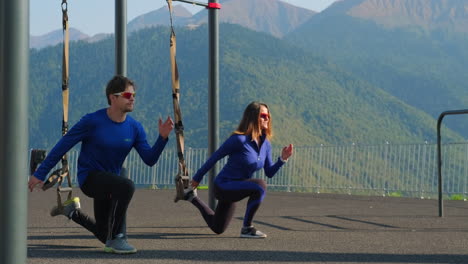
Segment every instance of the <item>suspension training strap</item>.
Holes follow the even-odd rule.
[[[62,0],[62,20],[64,36],[63,55],[62,82],[62,90],[63,112],[62,133],[63,137],[68,131],[68,123],[69,101],[69,36],[68,13],[68,7],[67,0]],[[62,180],[60,180],[58,185],[57,192],[60,197],[60,191],[68,191],[60,188],[63,180],[63,176],[67,178],[67,182],[70,189],[68,192],[68,199],[71,199],[72,194],[71,187],[71,178],[69,173],[69,169],[67,155],[65,154],[62,158],[62,167],[61,176]],[[59,202],[60,206],[61,204],[60,200]]]
[[[177,144],[178,164],[179,170],[175,180],[176,189],[176,193],[175,202],[184,198],[184,189],[187,189],[189,186],[189,181],[188,170],[185,163],[184,154],[184,137],[183,132],[184,128],[182,120],[182,115],[179,102],[180,92],[180,83],[178,69],[176,59],[176,37],[173,25],[173,17],[172,0],[167,0],[170,16],[171,33],[170,40],[170,56],[171,62],[172,84],[172,92],[174,111],[176,140]]]
[[[68,23],[67,0],[63,0],[61,5],[62,9],[63,39],[62,73],[62,95],[63,109],[62,132],[63,137],[68,131],[68,117],[69,95],[69,91],[68,87],[69,83],[69,30]],[[52,172],[45,184],[43,186],[44,190],[48,189],[52,187],[57,183],[57,197],[58,207],[62,206],[62,202],[61,195],[62,192],[68,192],[68,199],[72,199],[72,188],[71,179],[69,173],[69,169],[67,155],[66,153],[61,159],[61,163],[62,167]],[[67,178],[69,188],[62,188],[61,186],[64,178]]]

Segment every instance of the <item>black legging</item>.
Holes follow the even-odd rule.
[[[73,221],[84,227],[95,235],[103,244],[109,239],[113,239],[117,234],[122,233],[122,224],[125,218],[127,209],[135,190],[134,183],[130,180],[112,173],[96,171],[90,172],[81,188],[82,192],[89,197],[93,198],[94,202],[94,209],[95,221],[79,209],[72,216]]]
[[[220,185],[214,183],[214,193],[218,203],[215,212],[210,208],[200,199],[196,196],[191,202],[198,208],[207,224],[214,233],[220,234],[224,232],[228,226],[235,210],[236,201],[237,202],[247,197],[249,197],[245,214],[243,225],[248,226],[252,225],[253,218],[256,212],[264,198],[266,191],[266,184],[264,180],[258,179],[248,179],[250,180],[226,182]]]

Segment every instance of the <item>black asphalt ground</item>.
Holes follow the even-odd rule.
[[[243,239],[239,237],[246,200],[239,202],[235,217],[224,234],[215,235],[207,228],[195,207],[184,201],[173,203],[174,190],[148,190],[138,189],[129,208],[127,221],[129,240],[139,251],[135,254],[123,256],[104,253],[102,244],[85,230],[63,216],[49,217],[49,210],[56,201],[55,191],[38,191],[29,194],[28,237],[28,263],[34,264],[51,263],[110,263],[114,264],[155,263],[341,263],[468,263],[468,202],[458,201],[445,201],[445,218],[438,217],[438,205],[436,200],[320,194],[286,193],[269,192],[255,219],[255,226],[269,236],[265,239]],[[92,201],[77,190],[73,193],[81,198],[82,210],[92,213]],[[204,191],[198,194],[206,200],[208,192]]]

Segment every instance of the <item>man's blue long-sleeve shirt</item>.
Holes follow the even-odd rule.
[[[102,171],[114,173],[119,175],[124,161],[131,149],[135,148],[144,162],[149,166],[153,166],[158,160],[167,142],[160,135],[152,148],[148,143],[145,131],[140,123],[127,114],[125,121],[120,123],[112,121],[107,115],[106,109],[101,109],[97,111],[86,115],[64,135],[46,157],[34,174],[35,177],[43,181],[45,180],[50,170],[54,167],[64,154],[68,152],[72,147],[81,141],[81,149],[78,160],[78,171],[77,175],[79,184],[81,187],[90,171]]]
[[[272,158],[270,142],[263,136],[261,139],[263,143],[259,149],[258,144],[249,136],[237,134],[233,134],[222,144],[218,150],[214,152],[211,156],[197,172],[193,177],[193,180],[200,182],[204,176],[214,165],[218,161],[226,156],[229,156],[227,163],[216,177],[216,182],[232,181],[250,179],[254,172],[263,168],[266,176],[272,178],[284,163],[278,158],[277,162],[273,163]]]

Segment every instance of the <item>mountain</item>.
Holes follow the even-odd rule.
[[[99,33],[85,39],[81,39],[83,40],[90,43],[97,42],[110,37],[113,34],[107,33]]]
[[[140,16],[134,19],[128,23],[127,30],[129,33],[143,28],[161,25],[169,25],[169,15],[167,6]],[[49,46],[56,45],[63,42],[63,29],[58,29],[43,35],[37,36],[30,36],[30,48],[40,49]],[[71,42],[80,40],[92,43],[108,38],[113,34],[101,33],[91,36],[88,35],[75,28],[69,28],[69,39]],[[180,5],[174,5],[174,17],[175,25],[185,25],[190,24],[191,13]]]
[[[63,30],[59,29],[40,36],[30,36],[30,48],[36,48],[38,49],[46,47],[46,46],[55,45],[63,42]],[[84,40],[85,39],[89,38],[89,36],[74,28],[69,28],[69,37],[70,41]]]
[[[388,27],[399,27],[416,26],[431,30],[440,29],[448,29],[460,32],[468,32],[468,1],[458,0],[367,0],[348,0],[336,3],[327,11],[345,13],[350,16],[374,21],[381,25]]]
[[[281,37],[292,31],[311,17],[317,13],[307,9],[294,6],[278,0],[226,0],[219,2],[223,5],[219,13],[219,23],[226,23],[237,24],[250,29],[261,32],[265,32],[277,37]],[[127,28],[128,32],[133,32],[144,28],[162,25],[167,26],[170,24],[169,14],[167,6],[160,8],[137,17],[130,21]],[[208,22],[208,11],[202,10],[193,16],[190,12],[181,5],[174,5],[173,22],[175,26],[187,27],[192,28]],[[62,42],[62,29],[40,36],[31,36],[30,47],[39,49],[51,45],[55,45]],[[98,34],[91,37],[75,29],[70,29],[70,41],[81,40],[90,42],[94,42],[110,36],[110,34]]]
[[[397,13],[393,7],[385,16],[398,20],[402,14],[413,17],[411,13],[440,6],[436,0],[417,1],[420,6],[408,8],[397,0],[344,0],[313,16],[282,39],[230,24],[221,24],[220,47],[221,127],[224,137],[233,129],[240,113],[249,100],[262,100],[271,103],[275,114],[275,119],[282,127],[276,138],[278,143],[287,143],[290,137],[298,139],[299,145],[328,144],[345,144],[351,142],[379,143],[384,141],[399,142],[435,141],[435,119],[442,111],[465,108],[468,101],[465,86],[468,81],[468,67],[467,35],[450,27],[450,23],[440,19],[428,19],[425,27],[417,24],[396,26],[380,22],[373,18],[355,15],[356,10],[364,10],[363,6],[402,6]],[[155,112],[163,114],[171,112],[170,102],[158,98],[170,98],[170,94],[162,95],[159,90],[153,95],[151,89],[167,87],[169,83],[168,62],[168,28],[163,26],[135,31],[129,38],[129,75],[138,82],[141,108],[134,114],[149,125],[149,131],[157,131],[155,124],[149,117]],[[192,147],[203,146],[206,138],[207,56],[207,25],[191,30],[177,27],[179,69],[181,73],[184,92],[182,99],[187,109],[187,137],[195,138]],[[57,68],[61,57],[59,46],[31,51],[31,88],[42,92],[31,97],[31,120],[32,142],[41,142],[47,145],[60,135],[53,136],[54,121],[46,115],[46,100],[60,102],[59,95],[51,88],[60,86],[60,73]],[[112,37],[94,43],[74,42],[71,46],[71,92],[78,88],[81,94],[94,94],[112,74],[114,62]],[[90,109],[106,106],[99,97],[85,98],[79,96],[71,99],[78,112],[70,111],[75,120]],[[453,120],[447,119],[446,125],[460,134],[448,129],[448,138],[459,140],[468,128],[468,121],[458,117]],[[60,113],[60,104],[47,106],[47,114]],[[457,7],[457,2],[443,1],[447,11]],[[223,1],[223,8],[230,1]],[[378,13],[376,9],[366,13]]]
[[[394,143],[410,143],[428,141],[435,142],[434,119],[422,111],[406,103],[362,78],[357,77],[322,58],[294,46],[285,40],[230,24],[220,24],[220,140],[224,140],[235,128],[246,105],[253,100],[265,101],[270,106],[275,135],[272,143],[276,146],[292,143],[299,147],[323,144],[348,144],[352,142],[364,144],[378,144],[387,141]],[[155,140],[158,116],[172,115],[172,94],[170,82],[169,42],[170,30],[166,27],[160,26],[137,31],[129,36],[128,57],[128,76],[136,81],[138,97],[136,108],[132,115],[143,123],[150,141]],[[177,56],[181,83],[181,106],[184,118],[186,147],[207,147],[208,101],[207,25],[203,25],[195,29],[178,28]],[[61,48],[57,46],[31,51],[30,62],[30,82],[31,90],[29,116],[31,147],[49,148],[60,138],[61,124]],[[70,61],[70,125],[76,123],[81,116],[96,109],[107,106],[104,96],[104,86],[114,73],[113,38],[108,38],[95,43],[71,42]],[[446,136],[453,140],[461,140],[461,136],[447,129]]]
[[[223,0],[219,3],[223,6],[219,11],[219,22],[235,24],[260,32],[265,32],[277,37],[281,37],[290,32],[313,16],[316,12],[306,9],[294,6],[278,0]],[[139,29],[152,26],[163,25],[169,25],[169,16],[167,6],[140,16],[129,22],[129,31],[133,31]],[[208,22],[208,10],[202,10],[193,16],[186,9],[177,4],[174,8],[174,24],[180,26],[188,26],[193,27]]]
[[[129,22],[127,30],[130,32],[149,27],[155,27],[153,26],[163,25],[167,26],[170,25],[170,21],[168,8],[169,7],[165,6],[161,8],[139,16]],[[192,17],[192,13],[186,9],[181,5],[173,5],[173,19],[174,25],[186,25],[190,23],[190,18]]]
[[[313,11],[295,6],[278,0],[223,0],[219,2],[223,5],[219,13],[219,22],[224,23],[236,24],[256,31],[265,32],[277,37],[281,37],[290,32],[306,21],[311,17],[317,13]],[[206,23],[208,20],[208,11],[201,11],[194,16],[195,24]]]
[[[310,19],[285,38],[298,47],[327,60],[341,68],[394,96],[403,102],[425,112],[435,119],[442,111],[467,108],[468,98],[466,91],[468,59],[468,34],[459,27],[468,20],[468,0],[343,0],[334,4]],[[451,128],[465,135],[468,128],[468,117],[461,116],[456,118],[449,118],[444,122]]]
[[[40,36],[30,36],[30,40],[29,47],[32,48],[39,49],[44,48],[48,46],[53,46],[63,42],[63,31],[61,28],[60,30],[56,30]],[[111,36],[111,34],[104,33],[100,33],[93,36],[90,36],[84,33],[77,29],[73,28],[69,28],[69,42],[76,41],[84,41],[92,43],[92,42],[96,42]]]

